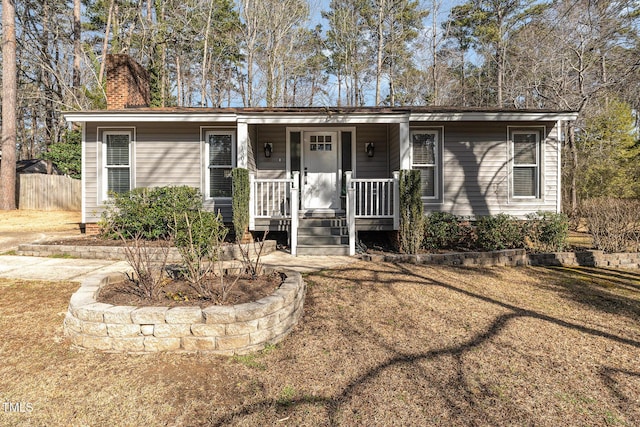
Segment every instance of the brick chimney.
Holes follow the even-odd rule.
[[[125,54],[108,54],[106,58],[106,76],[107,80],[106,84],[107,106],[107,110],[117,110],[129,108],[146,107],[150,106],[150,90],[149,75],[148,71],[129,56]]]

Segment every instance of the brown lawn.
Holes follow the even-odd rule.
[[[29,404],[32,410],[20,413],[0,411],[0,425],[215,425],[284,426],[371,425],[542,425],[626,425],[640,425],[640,272],[595,269],[529,268],[437,268],[358,262],[342,270],[325,271],[305,277],[309,286],[303,321],[284,342],[258,355],[230,358],[194,354],[120,355],[75,350],[62,337],[61,325],[69,298],[78,284],[0,280],[0,402]]]
[[[0,232],[50,232],[71,231],[79,233],[79,224],[81,220],[81,216],[80,212],[70,211],[46,211],[22,210],[4,211],[0,210]]]

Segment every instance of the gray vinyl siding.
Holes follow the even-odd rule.
[[[257,170],[256,161],[256,157],[257,149],[256,151],[257,137],[257,125],[248,125],[248,135],[249,139],[248,148],[248,155],[247,166],[248,170],[254,172]]]
[[[433,203],[425,202],[425,212],[436,211],[444,211],[466,217],[477,217],[490,214],[505,213],[523,218],[528,214],[539,210],[556,211],[558,192],[557,184],[558,172],[558,142],[555,122],[537,123],[467,122],[465,123],[411,123],[412,128],[440,126],[444,127],[443,169],[441,175],[443,182],[443,196],[441,201]],[[510,196],[510,159],[509,128],[523,128],[544,126],[546,131],[542,136],[542,145],[540,186],[540,197],[536,199],[518,199]]]
[[[100,218],[100,213],[97,209],[98,205],[98,163],[97,158],[98,154],[97,133],[97,125],[88,122],[85,126],[85,141],[83,141],[85,153],[83,159],[83,166],[82,183],[85,200],[84,207],[85,211],[83,215],[87,223],[92,223],[97,222]]]
[[[442,132],[442,166],[438,174],[442,193],[437,201],[425,201],[425,211],[444,211],[468,218],[503,212],[520,217],[539,210],[556,211],[558,206],[559,144],[556,122],[452,122],[412,122],[410,128],[436,128]],[[106,126],[88,122],[85,127],[85,148],[83,182],[85,198],[84,215],[86,222],[98,222],[101,212],[101,182],[102,166],[99,159],[103,131],[112,130],[134,131],[134,178],[133,185],[137,187],[172,185],[190,185],[204,193],[204,179],[203,140],[205,131],[211,129],[234,130],[236,123],[194,123],[156,122],[151,123],[110,123]],[[356,124],[353,145],[356,178],[388,178],[401,165],[400,140],[400,126],[396,124]],[[543,128],[540,179],[540,197],[536,199],[514,199],[510,193],[511,167],[510,158],[509,129]],[[248,129],[250,144],[248,156],[248,168],[256,171],[258,178],[286,178],[286,155],[287,125],[250,125]],[[205,200],[205,208],[215,211],[220,210],[226,221],[231,221],[231,199]],[[266,141],[273,144],[272,157],[265,158],[263,146]],[[375,144],[375,155],[371,158],[365,153],[365,145],[370,142]],[[322,125],[310,126],[315,129],[326,127]],[[327,125],[327,129],[337,128]]]
[[[360,179],[375,178],[386,178],[390,177],[389,160],[390,156],[388,140],[389,140],[389,126],[384,124],[371,124],[357,126],[356,135],[355,151],[356,159],[356,166],[355,177]],[[366,145],[371,142],[374,143],[374,157],[368,157],[365,151]]]
[[[200,132],[199,126],[175,124],[169,125],[144,123],[137,126],[137,134],[135,158],[136,187],[183,186],[183,185],[200,188],[201,176]]]
[[[393,124],[389,126],[389,143],[390,147],[389,154],[389,166],[391,172],[400,170],[400,126],[397,124]]]
[[[266,179],[282,179],[286,178],[286,126],[274,125],[262,125],[257,128],[257,134],[255,150],[255,155],[257,171],[257,178]],[[270,158],[265,157],[264,152],[264,143],[272,143],[272,153]]]
[[[86,197],[85,220],[90,223],[99,221],[103,207],[101,197],[101,165],[99,161],[99,148],[102,141],[102,132],[109,130],[134,130],[134,151],[131,159],[135,178],[131,185],[137,187],[178,186],[185,185],[197,188],[204,194],[203,181],[203,162],[201,141],[203,137],[201,126],[206,130],[216,128],[234,129],[236,124],[230,123],[226,126],[217,123],[210,126],[206,123],[163,123],[118,123],[101,126],[91,122],[86,125],[85,160],[85,172],[83,179]],[[231,205],[229,201],[204,200],[205,209],[220,210],[226,221],[231,221]]]

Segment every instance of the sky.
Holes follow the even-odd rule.
[[[311,12],[311,18],[312,22],[320,22],[325,28],[326,24],[321,16],[321,11],[329,9],[330,0],[309,0]],[[435,0],[440,2],[440,10],[437,18],[439,22],[445,21],[452,7],[464,3],[464,0]],[[423,7],[427,9],[432,9],[433,0],[421,0]]]
[[[452,7],[464,3],[464,0],[420,0],[423,8],[431,10],[434,2],[435,1],[440,3],[437,18],[438,22],[437,29],[441,29],[440,23],[446,20]],[[322,11],[329,11],[330,0],[309,0],[310,8],[310,18],[312,26],[319,22],[322,26],[324,31],[327,30],[328,24],[322,17]],[[373,103],[374,93],[372,88],[365,88],[365,97],[368,105]],[[424,23],[425,27],[424,31],[431,31],[432,23],[432,17],[431,15],[426,18]],[[327,87],[330,91],[335,84],[333,77],[330,77],[330,81]],[[334,104],[333,98],[337,95],[333,93],[328,96]]]

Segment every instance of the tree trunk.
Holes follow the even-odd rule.
[[[438,23],[437,19],[439,8],[439,3],[435,0],[432,5],[432,27],[431,50],[433,64],[432,69],[433,100],[433,105],[439,105],[439,99],[438,68],[438,43],[437,39],[438,33]]]
[[[110,5],[105,32],[102,49],[101,63],[98,78],[98,83],[102,84],[103,79],[106,65],[106,56],[108,51],[110,30],[113,14],[115,0],[111,0]]]
[[[180,58],[177,54],[175,59],[176,67],[176,82],[177,102],[177,106],[182,108],[184,101],[183,96],[183,92],[182,73],[181,69]]]
[[[2,162],[0,168],[0,210],[16,210],[16,151],[17,135],[16,120],[17,98],[17,79],[16,46],[15,7],[13,0],[2,0],[2,22],[3,32],[2,55],[3,60],[2,69],[2,146]]]
[[[385,4],[384,0],[379,0],[377,21],[376,36],[377,40],[376,53],[377,58],[376,63],[376,79],[375,102],[375,106],[379,106],[380,104],[381,81],[382,77],[383,59],[384,40],[383,27],[384,8]]]
[[[201,107],[206,107],[207,103],[207,90],[206,92],[208,71],[209,65],[208,65],[210,58],[208,53],[209,47],[209,41],[212,15],[213,11],[214,3],[215,2],[211,1],[207,17],[207,21],[205,30],[203,52],[202,59],[201,82],[200,86],[201,94]]]
[[[73,81],[72,83],[74,95],[76,98],[76,103],[79,103],[79,97],[81,89],[80,87],[81,83],[81,56],[82,52],[81,45],[81,0],[74,0],[73,29],[74,56],[73,59]]]

